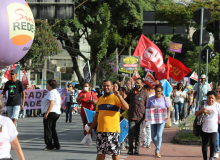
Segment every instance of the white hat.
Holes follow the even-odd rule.
[[[94,88],[100,89],[99,85],[95,85],[97,86]]]
[[[201,78],[206,79],[206,75],[204,73],[203,75],[202,73]]]

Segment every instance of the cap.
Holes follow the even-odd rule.
[[[206,79],[206,75],[202,74],[201,77],[202,79]]]
[[[100,88],[97,84],[95,88],[100,89]]]
[[[15,69],[11,69],[10,75],[11,74],[17,74],[17,71]]]

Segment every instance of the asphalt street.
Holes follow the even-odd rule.
[[[73,114],[73,123],[65,123],[65,115],[61,115],[60,119],[57,122],[57,127],[56,127],[58,134],[59,140],[61,145],[61,149],[59,150],[44,151],[43,149],[46,147],[44,142],[43,127],[43,117],[34,117],[22,119],[22,118],[19,119],[17,128],[19,133],[18,138],[21,144],[26,160],[96,160],[96,150],[95,139],[93,136],[93,145],[89,147],[82,145],[81,142],[84,137],[82,129],[82,123],[81,118],[79,114]],[[12,148],[11,153],[13,160],[18,160],[18,159],[15,153]]]

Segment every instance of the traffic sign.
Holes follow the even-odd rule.
[[[202,51],[201,57],[204,62],[206,62],[207,54],[207,48],[208,50],[208,63],[213,59],[215,59],[213,58],[217,55],[216,54],[209,46],[206,46]]]

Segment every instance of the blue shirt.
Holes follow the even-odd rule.
[[[208,92],[209,90],[210,92],[210,86],[206,81],[204,85],[201,84],[203,83],[200,83],[200,91],[199,98],[199,102],[205,100],[207,100],[207,96],[206,96]],[[198,83],[195,84],[194,92],[197,92]]]

